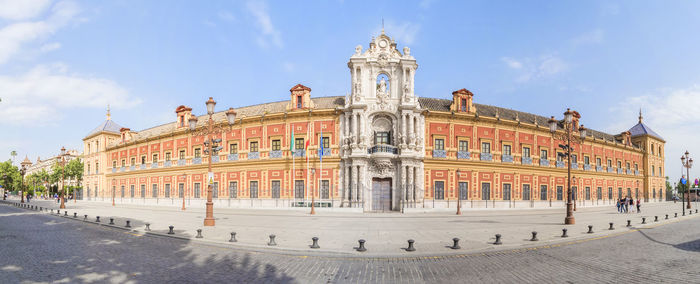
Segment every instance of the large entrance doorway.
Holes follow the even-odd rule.
[[[372,211],[376,211],[380,212],[385,211],[391,211],[391,188],[392,178],[386,178],[382,179],[378,178],[374,178],[372,181]]]

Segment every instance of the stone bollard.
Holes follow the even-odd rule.
[[[237,242],[236,236],[236,232],[232,232],[230,233],[231,237],[229,241],[230,242]]]
[[[692,215],[693,211],[692,213],[692,210],[689,210],[688,213],[690,215]]]
[[[563,232],[561,237],[563,238],[568,237],[567,233],[567,229],[565,228],[563,228],[562,231]]]
[[[50,213],[53,214],[53,209],[50,209]]]
[[[687,214],[684,212],[683,211],[682,216],[685,216]]]
[[[114,225],[114,220],[115,219],[111,218],[110,219],[109,225]]]
[[[674,218],[677,218],[678,217],[678,213],[676,213],[678,212],[674,213]]]
[[[457,238],[453,238],[452,241],[453,239],[453,246],[449,247],[452,249],[460,249],[461,247],[459,245],[459,240],[461,239]]]
[[[100,216],[96,216],[96,222],[99,223],[100,221]]]
[[[414,242],[416,242],[412,239],[409,239],[408,242],[408,248],[405,250],[408,252],[412,252],[416,250],[414,247]]]
[[[646,224],[646,218],[644,217],[642,217],[642,224]]]
[[[73,218],[77,218],[77,212],[74,212],[74,214]]]
[[[590,234],[593,233],[593,227],[592,225],[588,225],[588,232],[586,233]]]
[[[531,237],[530,241],[538,241],[537,234],[537,232],[536,231],[532,231],[531,233],[532,235],[532,239]]]
[[[269,242],[266,244],[269,246],[275,246],[277,245],[275,241],[275,237],[277,237],[273,234],[272,234],[270,235],[269,236]]]
[[[365,252],[367,249],[365,247],[365,241],[364,239],[360,239],[359,241],[358,239],[359,244],[359,248],[358,246],[357,251],[361,252]]]
[[[174,230],[173,232],[174,226],[170,225],[172,226],[169,226],[169,232],[166,234],[172,234],[170,235],[174,234]]]
[[[84,221],[87,221],[88,215],[84,215]]]
[[[68,216],[67,213],[67,211],[64,211],[64,216]]]
[[[627,220],[627,224],[626,227],[631,227],[631,220]]]
[[[317,249],[321,247],[318,244],[318,237],[312,237],[312,246],[311,244],[310,248],[315,249]]]
[[[654,222],[658,222],[658,216],[654,216]]]
[[[665,214],[665,218],[667,221],[668,217],[668,214]]]
[[[145,231],[151,231],[150,226],[150,224],[149,223],[145,223]]]
[[[201,235],[202,229],[197,229],[196,232],[197,230],[197,234],[195,238],[203,238],[202,233]]]
[[[698,209],[697,210],[696,208],[695,213],[698,213]]]
[[[609,230],[614,230],[614,225],[611,221],[609,224]]]
[[[130,228],[131,228],[130,221],[131,220],[126,220],[126,224],[125,227]]]
[[[495,237],[496,239],[494,243],[492,244],[496,245],[500,245],[502,244],[501,240],[501,236],[500,234],[496,234]]]

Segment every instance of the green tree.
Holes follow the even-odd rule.
[[[0,163],[0,184],[5,190],[10,191],[15,191],[19,189],[20,182],[21,176],[20,176],[18,167],[14,166],[10,160]]]
[[[17,157],[17,152],[13,150],[14,151],[11,151],[10,155],[12,156],[13,164],[15,160],[16,155]]]
[[[673,187],[671,184],[670,179],[667,175],[665,178],[666,178],[666,200],[671,200],[671,199],[673,195]]]

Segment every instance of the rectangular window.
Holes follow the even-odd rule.
[[[467,100],[463,98],[461,100],[461,110],[462,112],[466,112],[467,110]]]
[[[548,154],[546,149],[541,149],[540,155],[540,159],[546,160],[547,158],[548,160],[547,154]]]
[[[123,159],[121,161],[121,167],[125,167],[126,165],[126,161],[127,160]]]
[[[572,200],[577,200],[578,198],[577,191],[577,187],[575,186],[574,185],[571,189]]]
[[[482,183],[482,200],[490,200],[491,195],[490,192],[490,183]]]
[[[468,146],[468,141],[464,140],[460,140],[459,143],[459,151],[463,152],[467,152],[469,151]]]
[[[620,169],[622,168],[622,162],[621,161],[617,161],[617,168]]]
[[[278,139],[274,140],[273,139],[271,145],[272,147],[271,151],[280,151],[281,149],[281,141]]]
[[[184,185],[185,184],[182,183],[178,184],[178,196],[179,198],[183,198],[184,196]]]
[[[218,198],[218,194],[219,184],[218,182],[214,182],[212,185],[212,198]]]
[[[134,166],[135,165],[135,161],[136,161],[134,157],[133,156],[130,160],[130,166]]]
[[[572,154],[571,156],[571,160],[572,164],[577,163],[577,156],[576,154]]]
[[[651,176],[655,176],[655,169],[656,168],[652,167],[651,166],[652,172]]]
[[[526,158],[530,158],[530,147],[523,147],[523,150],[522,157]]]
[[[529,184],[523,184],[522,187],[522,200],[530,200],[531,193],[531,189]]]
[[[322,180],[321,183],[321,187],[320,198],[323,199],[329,199],[329,192],[330,188],[329,187],[329,181],[327,180]]]
[[[585,187],[585,198],[586,200],[590,200],[591,198],[591,196],[590,187]]]
[[[122,184],[121,189],[121,198],[124,198],[125,196],[125,188]]]
[[[329,149],[330,147],[329,141],[330,141],[329,137],[323,137],[321,138],[322,144],[324,149]]]
[[[562,199],[563,201],[563,187],[561,186],[557,186],[556,189],[556,196],[557,200],[561,201]]]
[[[200,198],[201,194],[201,184],[199,183],[195,183],[194,186],[194,198]]]
[[[250,189],[249,187],[250,193],[250,198],[258,198],[258,181],[250,181]]]
[[[589,165],[590,163],[590,158],[588,156],[584,156],[584,163],[585,165]]]
[[[435,181],[434,191],[434,195],[436,200],[444,200],[444,181]]]
[[[298,109],[302,108],[302,96],[297,96],[297,107]]]
[[[503,200],[511,200],[511,184],[503,184]]]
[[[468,183],[466,182],[459,182],[459,198],[462,200],[468,200]]]
[[[165,161],[171,161],[171,154],[170,152],[166,152],[165,155]]]
[[[390,133],[388,132],[376,132],[375,135],[375,143],[376,145],[380,145],[384,144],[386,145],[390,144]]]
[[[620,186],[618,189],[618,199],[624,198],[623,197],[622,189]]]
[[[547,185],[541,185],[540,194],[540,200],[547,200],[548,198],[548,192]]]
[[[488,142],[482,142],[481,145],[481,153],[491,153],[491,144]]]
[[[610,187],[608,189],[608,199],[611,200],[613,199],[613,189],[614,188]]]
[[[157,184],[152,184],[152,196],[153,198],[157,198],[158,196],[158,189]]]
[[[304,181],[302,180],[295,180],[295,198],[298,199],[303,199],[305,196],[305,192]]]
[[[435,139],[435,144],[434,149],[437,150],[444,150],[444,139]]]
[[[155,163],[159,162],[158,161],[158,154],[153,154],[152,158],[152,162]]]
[[[557,152],[556,155],[557,153],[556,157],[556,161],[561,162],[565,161],[564,160],[565,154],[561,152]]]
[[[635,171],[638,171],[638,164],[635,163],[634,168]]]
[[[271,194],[273,199],[279,199],[280,197],[280,181],[278,180],[273,180],[271,183]]]
[[[305,145],[304,142],[304,138],[295,138],[295,150],[303,150]]]
[[[626,197],[628,197],[632,198],[632,196],[631,189],[629,188],[627,188],[627,193]]]
[[[504,143],[503,148],[502,154],[504,155],[506,155],[510,156],[511,154],[511,145],[505,145]]]
[[[113,161],[112,166],[112,168],[116,168],[117,166],[117,161]]]
[[[180,150],[179,153],[179,160],[184,160],[186,155],[186,151],[184,150]]]
[[[135,185],[130,185],[130,196],[132,199],[135,195]]]
[[[165,198],[170,198],[170,189],[171,185],[169,184],[165,184]]]
[[[631,169],[631,167],[629,162],[627,162],[626,165],[626,169],[629,170]]]
[[[238,190],[237,185],[237,181],[230,181],[229,184],[229,197],[232,198],[237,198],[237,192]]]
[[[233,143],[229,145],[229,154],[237,154],[238,152],[238,145],[237,143]]]
[[[251,141],[250,144],[250,152],[258,152],[258,142],[256,141]]]
[[[596,158],[596,165],[598,166],[602,166],[602,163],[601,158],[597,157],[599,158]]]
[[[143,155],[141,157],[141,164],[146,164],[146,157],[147,156]]]
[[[99,164],[97,161],[95,164],[95,174],[99,174]]]
[[[194,151],[194,157],[197,158],[201,158],[201,148],[195,148]]]
[[[599,200],[603,199],[602,198],[602,187],[597,187],[596,195],[596,199]]]

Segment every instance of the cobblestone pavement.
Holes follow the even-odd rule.
[[[203,227],[204,209],[195,207],[182,211],[178,208],[157,206],[121,205],[113,207],[108,203],[83,201],[66,203],[68,214],[88,215],[93,221],[95,216],[101,216],[103,223],[114,217],[114,223],[123,227],[127,219],[135,229],[144,232],[145,223],[149,223],[153,233],[167,233],[169,225],[173,225],[177,236],[186,237],[198,242],[211,242],[232,246],[227,242],[232,231],[236,231],[238,241],[233,246],[247,249],[268,250],[267,242],[269,234],[275,234],[277,245],[273,249],[305,254],[345,254],[351,256],[389,256],[396,257],[421,255],[430,256],[456,253],[449,248],[454,237],[459,238],[463,252],[492,251],[495,234],[501,234],[503,243],[500,247],[519,248],[533,245],[530,240],[532,231],[538,231],[538,243],[560,243],[565,209],[481,210],[466,211],[459,217],[452,212],[367,214],[355,213],[320,212],[312,216],[305,211],[269,210],[242,210],[215,208],[216,227]],[[579,208],[575,213],[577,225],[566,226],[569,236],[566,240],[598,237],[619,232],[630,219],[632,226],[646,226],[672,221],[674,211],[680,213],[681,203],[649,203],[643,205],[643,213],[618,214],[614,206]],[[31,205],[57,209],[57,202],[33,200]],[[358,239],[366,239],[369,250],[362,254],[352,249],[358,245]],[[408,239],[415,239],[417,251],[408,253],[405,249]],[[319,237],[320,249],[309,249],[312,237]],[[203,238],[195,238],[197,228],[202,230]],[[613,222],[617,230],[607,230],[609,222]],[[588,225],[593,225],[594,234],[587,234]],[[646,218],[646,225],[641,224],[642,218]],[[654,216],[658,216],[660,221],[654,222]],[[665,220],[665,214],[670,214],[669,220]]]
[[[700,276],[696,263],[700,257],[700,219],[695,215],[641,228],[621,229],[614,234],[556,244],[525,248],[511,248],[498,251],[445,256],[425,257],[372,258],[357,256],[317,256],[291,255],[274,252],[256,252],[214,244],[195,242],[189,240],[148,235],[47,214],[2,204],[0,210],[0,280],[4,283],[27,283],[44,282],[67,283],[326,283],[393,283],[397,282],[420,283],[472,282],[479,283],[685,283],[696,282]]]

